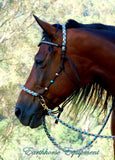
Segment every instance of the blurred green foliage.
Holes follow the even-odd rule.
[[[75,154],[71,159],[71,155],[67,155],[60,151],[59,155],[38,155],[28,156],[23,152],[24,147],[32,147],[37,150],[48,149],[48,150],[59,151],[51,143],[47,138],[44,132],[42,127],[33,130],[28,127],[24,127],[19,123],[14,114],[15,105],[20,91],[20,85],[24,83],[26,80],[32,67],[33,61],[35,55],[38,50],[37,46],[40,40],[42,30],[38,26],[35,21],[32,15],[35,14],[41,19],[50,23],[65,23],[69,19],[74,19],[82,23],[97,23],[97,22],[111,25],[115,25],[115,0],[70,0],[72,1],[64,0],[22,0],[1,0],[0,3],[0,70],[0,127],[0,156],[5,160],[38,160],[36,159],[45,160],[43,159],[52,160],[62,160],[67,159],[78,160],[112,160],[113,156],[112,141],[108,140],[98,139],[94,144],[89,150],[96,151],[100,150],[98,155],[82,155],[78,158]],[[64,147],[68,147],[74,149],[81,147],[90,141],[93,137],[88,137],[81,135],[70,130],[61,125],[54,125],[54,120],[48,120],[48,126],[51,132],[59,143]],[[97,112],[93,113],[95,114],[89,116],[87,120],[85,120],[85,115],[83,119],[73,123],[73,119],[70,115],[69,119],[62,114],[62,118],[70,124],[76,126],[77,128],[87,130],[96,134],[101,127],[103,118],[97,119]],[[103,134],[110,135],[110,121],[103,132]],[[66,112],[66,109],[63,111]]]

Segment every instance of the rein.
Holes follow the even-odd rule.
[[[79,83],[80,81],[80,79],[75,68],[75,67],[70,58],[65,55],[66,49],[66,28],[64,24],[62,26],[63,38],[62,45],[50,42],[43,40],[39,43],[41,44],[45,44],[54,46],[59,47],[63,48],[62,49],[61,61],[61,65],[59,71],[55,73],[55,75],[53,79],[52,79],[47,87],[45,87],[43,93],[38,93],[31,90],[30,90],[23,85],[21,87],[22,90],[29,94],[33,96],[39,97],[40,102],[41,106],[45,109],[43,110],[48,112],[46,113],[56,119],[55,123],[57,123],[59,122],[65,126],[73,130],[74,131],[90,136],[94,136],[94,139],[91,141],[85,146],[79,149],[75,150],[68,150],[63,148],[58,144],[57,144],[55,140],[49,133],[45,123],[45,115],[43,116],[43,120],[42,122],[44,129],[46,133],[46,134],[53,144],[61,150],[65,152],[77,152],[87,148],[88,147],[99,137],[104,138],[115,138],[115,136],[108,136],[100,135],[108,120],[112,111],[113,107],[112,106],[107,117],[102,127],[98,133],[99,134],[93,134],[86,132],[84,132],[71,126],[59,119],[60,115],[62,112],[64,107],[68,101],[71,97],[69,98],[63,104],[61,109],[58,105],[58,111],[54,111],[53,111],[47,107],[46,102],[45,104],[45,99],[49,100],[50,101],[47,97],[44,96],[45,92],[47,92],[50,86],[54,83],[56,79],[60,74],[63,71],[74,84],[74,85],[78,87],[74,80],[73,80],[65,70],[64,66],[65,60],[68,60],[69,63],[71,68],[75,75]],[[56,113],[58,112],[58,116],[56,117],[54,114]]]
[[[53,144],[60,150],[62,150],[64,152],[77,153],[75,152],[79,153],[83,150],[87,148],[91,145],[92,145],[95,140],[99,137],[100,138],[115,139],[115,136],[110,136],[100,135],[106,125],[106,124],[108,121],[110,116],[113,109],[113,105],[110,109],[109,113],[105,121],[102,126],[102,127],[98,133],[99,134],[94,134],[83,131],[79,129],[77,129],[69,125],[58,118],[54,115],[52,114],[52,110],[48,111],[49,115],[51,116],[63,125],[70,129],[79,133],[84,134],[88,136],[94,136],[94,139],[92,140],[87,144],[81,148],[75,150],[71,149],[72,150],[68,149],[65,149],[68,147],[64,147],[64,148],[60,146],[50,134],[46,126],[45,120],[45,116],[43,119],[43,122],[42,123],[46,134],[49,139],[52,143]]]

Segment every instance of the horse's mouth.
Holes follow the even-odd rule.
[[[46,114],[47,116],[47,111],[43,110],[43,109],[38,112],[34,110],[28,110],[22,111],[20,106],[18,105],[17,105],[15,110],[15,114],[18,118],[21,123],[25,126],[29,126],[31,128],[36,128],[40,126],[41,125],[42,125],[43,118]]]
[[[31,128],[36,128],[40,126],[41,125],[42,125],[43,116],[42,115],[40,119],[37,119],[35,115],[33,115],[32,117],[31,115],[30,121],[29,119],[28,126]]]

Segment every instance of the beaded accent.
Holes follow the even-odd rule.
[[[57,73],[54,75],[59,76],[59,74]]]
[[[54,83],[54,81],[52,80],[49,82]]]

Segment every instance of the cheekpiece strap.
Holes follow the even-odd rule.
[[[66,50],[66,25],[64,23],[62,26],[63,39],[62,44],[62,52],[65,52]]]

